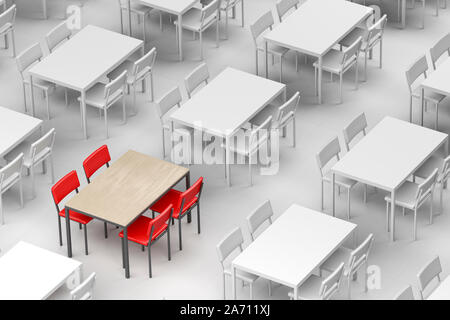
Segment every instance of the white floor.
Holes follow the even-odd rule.
[[[214,246],[234,227],[241,226],[246,233],[245,217],[265,199],[271,199],[276,215],[281,214],[292,202],[320,210],[320,183],[315,154],[332,136],[341,135],[342,127],[364,110],[371,128],[386,115],[408,120],[409,106],[405,70],[419,55],[423,54],[450,29],[450,9],[441,10],[438,17],[434,17],[434,2],[427,7],[425,30],[419,29],[421,9],[407,10],[407,28],[403,30],[396,28],[396,1],[384,1],[384,8],[389,14],[384,44],[383,69],[378,69],[378,56],[375,50],[374,60],[369,62],[368,81],[360,84],[359,90],[353,91],[353,73],[345,76],[343,104],[336,104],[338,86],[325,75],[324,104],[316,105],[313,93],[313,69],[302,63],[300,73],[295,73],[294,56],[290,57],[284,69],[289,95],[298,89],[302,95],[301,104],[297,113],[297,149],[290,147],[290,139],[282,142],[280,171],[274,176],[254,176],[254,187],[248,187],[247,166],[232,167],[233,187],[227,187],[223,175],[223,166],[192,166],[192,181],[201,176],[205,177],[202,205],[202,234],[197,236],[195,214],[192,225],[184,225],[184,247],[182,253],[177,250],[177,236],[173,236],[173,259],[167,262],[165,241],[156,244],[153,250],[153,279],[148,278],[147,255],[141,252],[139,246],[130,245],[131,278],[126,281],[122,268],[120,242],[115,229],[111,229],[109,240],[103,238],[103,223],[95,222],[89,226],[89,256],[84,255],[83,233],[73,226],[72,237],[74,258],[83,261],[85,276],[94,271],[98,274],[96,298],[104,299],[222,299],[221,271]],[[391,243],[385,230],[385,205],[383,192],[371,194],[367,204],[362,203],[362,188],[358,188],[352,200],[352,221],[358,224],[358,237],[361,241],[370,232],[375,233],[375,242],[369,262],[381,269],[381,288],[364,293],[361,281],[354,284],[353,297],[361,299],[391,299],[399,289],[410,283],[416,285],[416,273],[435,254],[440,254],[445,277],[450,271],[450,254],[446,246],[450,239],[449,194],[445,191],[444,214],[436,217],[433,225],[428,225],[426,207],[418,220],[418,241],[412,242],[412,216],[397,215],[397,242]],[[76,94],[72,92],[70,106],[65,108],[63,89],[51,97],[52,120],[45,122],[45,130],[55,126],[57,134],[54,156],[56,178],[75,168],[85,186],[82,162],[87,155],[102,144],[108,145],[114,160],[130,148],[155,156],[161,157],[160,125],[153,105],[138,94],[139,115],[129,118],[127,125],[121,125],[120,107],[110,113],[110,139],[105,141],[103,123],[95,110],[88,110],[89,140],[83,140]],[[37,197],[31,200],[30,179],[25,177],[25,207],[20,210],[17,189],[13,189],[4,194],[5,225],[0,227],[0,249],[5,252],[21,239],[65,255],[67,247],[58,245],[57,217],[50,191],[50,177],[39,175],[37,179]],[[205,59],[213,77],[228,65],[254,73],[254,56],[253,45],[248,25],[268,10],[274,9],[276,0],[246,0],[246,28],[240,28],[240,19],[230,22],[229,40],[221,40],[219,49],[215,49],[215,34],[213,29],[205,35]],[[160,33],[158,15],[154,14],[149,25],[149,47],[156,46],[158,54],[155,70],[155,90],[157,98],[174,86],[183,84],[183,77],[199,64],[197,42],[192,41],[192,35],[185,33],[185,61],[177,62],[174,28],[166,15],[164,31]],[[41,20],[38,6],[29,4],[28,0],[17,0],[19,11],[16,30],[18,52],[43,39],[44,35],[60,21],[62,7],[53,5],[57,1],[50,1],[50,20]],[[20,82],[15,62],[7,51],[0,49],[0,105],[19,111],[24,111]],[[120,30],[117,1],[105,0],[88,0],[83,10],[82,24],[96,24],[116,31]],[[440,114],[441,131],[450,132],[449,113],[445,106]],[[258,281],[255,291],[257,299],[268,299],[265,281]],[[338,200],[337,208],[338,216],[346,218],[345,195]],[[273,299],[287,299],[287,288],[275,289]],[[37,99],[38,116],[45,118],[44,101]],[[238,298],[248,298],[248,288],[238,287]],[[434,112],[426,114],[426,125],[433,127]],[[272,79],[278,80],[278,65],[274,65]],[[29,149],[31,139],[15,152]],[[66,297],[66,292],[59,291],[53,298]],[[325,197],[329,204],[329,191]],[[250,237],[245,233],[247,244]]]

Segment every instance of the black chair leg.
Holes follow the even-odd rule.
[[[168,226],[167,230],[167,234],[168,246],[168,259],[170,262],[171,258],[171,254],[170,239],[170,229]]]
[[[198,202],[197,207],[197,211],[198,227],[198,234],[202,233],[201,232],[200,221],[200,205]]]
[[[82,227],[82,224],[80,222],[79,224],[79,228],[81,231]]]
[[[125,268],[125,263],[124,248],[124,238],[121,239],[122,251],[122,256],[123,268]]]
[[[182,249],[182,238],[181,223],[181,217],[178,219],[179,223],[179,248],[181,252]]]
[[[59,236],[59,241],[61,247],[63,245],[62,238],[61,222],[61,218],[58,214],[58,220]]]
[[[85,254],[88,255],[88,246],[87,231],[87,226],[85,223],[84,227],[84,231],[85,245]]]
[[[148,248],[148,258],[149,262],[148,260],[149,264],[149,277],[152,278],[152,273],[151,258],[151,246],[149,243]]]
[[[107,224],[108,223],[104,222],[104,231],[105,239],[109,238],[108,237]]]
[[[145,251],[145,246],[144,245],[140,246],[142,247],[142,251]]]

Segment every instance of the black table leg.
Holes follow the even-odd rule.
[[[126,278],[130,278],[129,260],[128,245],[128,241],[127,228],[124,228],[123,230],[124,240],[124,244],[123,248],[124,250],[125,268],[125,276]]]
[[[65,207],[66,228],[67,240],[67,251],[68,257],[72,257],[72,250],[70,226],[70,220],[69,209]]]

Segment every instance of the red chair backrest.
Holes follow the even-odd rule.
[[[182,193],[180,197],[180,210],[182,210],[185,208],[181,208],[181,204],[184,203],[183,205],[193,200],[196,196],[200,194],[203,184],[203,177],[200,177],[190,188]]]
[[[96,150],[83,161],[83,166],[87,179],[89,179],[97,170],[103,166],[103,165],[108,164],[111,159],[107,145],[102,146]]]
[[[55,202],[55,204],[59,204],[66,196],[75,190],[79,187],[80,187],[80,183],[77,174],[78,173],[74,170],[73,170],[67,174],[56,183],[51,189],[52,194]]]
[[[152,230],[160,230],[163,226],[165,223],[167,228],[168,227],[173,211],[173,206],[171,203],[164,211],[155,218],[152,221],[148,226],[147,235],[151,243],[151,237],[150,239],[152,227],[155,228]]]

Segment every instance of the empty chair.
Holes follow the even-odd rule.
[[[347,279],[348,289],[348,299],[351,300],[351,281],[357,278],[357,274],[360,269],[364,272],[364,292],[367,292],[368,289],[367,284],[367,274],[368,260],[370,252],[373,242],[374,238],[373,234],[369,234],[369,235],[357,248],[353,250],[343,247],[341,247],[337,250],[324,262],[320,268],[329,272],[336,270],[336,267],[339,266],[342,261],[347,261],[343,275]]]
[[[438,280],[434,282],[440,283],[441,280],[440,275],[442,273],[442,269],[439,256],[435,256],[417,275],[419,288],[419,295],[422,300],[432,292],[427,290],[435,279]],[[433,291],[437,286],[435,285]]]
[[[42,137],[33,143],[31,145],[29,156],[25,159],[23,164],[26,169],[30,173],[32,181],[32,190],[33,198],[35,195],[35,167],[41,163],[44,175],[50,167],[51,178],[51,182],[54,183],[54,176],[53,159],[52,155],[56,132],[54,128],[52,128]]]
[[[78,188],[80,187],[80,183],[77,174],[77,172],[73,170],[66,175],[62,178],[51,188],[51,192],[53,197],[57,213],[58,218],[59,240],[60,246],[63,246],[62,238],[61,221],[61,217],[65,219],[66,215],[65,208],[60,209],[59,205],[61,201],[74,191],[78,194]],[[85,254],[88,255],[87,224],[94,219],[83,214],[69,210],[69,216],[70,220],[76,222],[84,228]]]
[[[364,137],[366,134],[367,125],[367,121],[365,115],[365,113],[362,113],[358,116],[350,123],[343,129],[343,134],[346,150],[349,151],[350,149],[350,144],[356,137],[359,133],[362,133]]]
[[[30,75],[28,74],[28,70],[31,66],[40,61],[43,57],[42,50],[38,42],[36,43],[17,56],[16,61],[21,78],[22,82],[25,111],[27,110],[27,92],[26,88],[30,86]],[[33,89],[37,89],[43,92],[46,101],[47,117],[48,121],[50,118],[49,95],[54,91],[56,87],[53,83],[43,80],[35,78],[37,79],[33,79]],[[31,89],[30,91],[30,97],[31,95]]]
[[[236,15],[235,13],[237,4],[241,3],[241,24],[243,28],[244,26],[244,5],[242,0],[221,0],[220,3],[220,13],[224,12],[225,16],[225,34],[227,39],[228,37],[228,27],[229,13],[231,9],[233,17],[234,19]]]
[[[323,212],[324,206],[324,183],[331,183],[332,179],[328,164],[331,162],[339,161],[340,155],[341,150],[338,138],[334,137],[327,145],[325,145],[322,149],[316,156],[317,161],[319,169],[321,176],[321,209]],[[351,189],[358,183],[354,180],[343,177],[336,175],[335,178],[335,183],[338,189],[343,188],[347,190],[348,197],[347,198],[347,214],[349,220],[350,218],[350,201]]]
[[[269,30],[272,30],[274,23],[274,21],[271,10],[263,15],[250,26],[250,28],[254,42],[255,50],[256,73],[258,76],[259,64],[259,53],[265,53],[264,43],[262,39],[262,34]],[[268,54],[272,56],[272,61],[274,56],[280,59],[280,82],[282,82],[282,60],[285,55],[289,50],[280,46],[268,44]]]
[[[362,42],[362,38],[358,37],[355,42],[343,51],[332,49],[326,53],[322,60],[322,70],[328,72],[332,75],[335,74],[339,76],[339,100],[342,104],[342,90],[343,74],[347,71],[351,69],[351,67],[355,66],[355,88],[358,89],[358,59],[361,46]],[[316,95],[318,95],[318,79],[319,65],[317,61],[313,65],[315,69],[315,81]]]
[[[209,28],[214,25],[216,26],[216,47],[219,47],[219,10],[220,0],[215,0],[210,3],[201,9],[193,7],[184,14],[182,18],[182,24],[183,25],[179,26],[178,21],[175,21],[176,27],[191,31],[195,34],[198,33],[199,35],[200,49],[200,59],[203,60],[203,32]],[[179,33],[177,29],[177,38]],[[178,44],[178,38],[177,41]]]
[[[0,14],[0,36],[4,36],[5,47],[7,50],[9,46],[8,39],[8,35],[10,36],[12,51],[14,58],[16,55],[15,40],[14,32],[15,26],[15,19],[17,10],[15,4],[10,7],[11,8],[6,9],[6,1],[4,7],[6,10]]]
[[[151,250],[151,246],[164,235],[167,235],[168,258],[169,262],[171,260],[170,237],[170,229],[169,225],[173,212],[173,205],[169,204],[156,218],[152,219],[142,215],[131,224],[127,229],[127,234],[128,240],[140,244],[143,250],[146,246],[148,250],[149,272],[149,277],[152,278]],[[122,230],[119,235],[122,240],[122,249],[124,246],[124,234]]]
[[[449,57],[450,55],[450,33],[448,33],[435,44],[430,50],[430,55],[432,63],[433,69],[436,69],[436,64],[440,57],[441,57],[446,51]]]
[[[94,271],[90,276],[83,281],[78,287],[71,291],[71,296],[72,300],[93,300],[93,291],[95,283],[96,278],[96,274]]]
[[[47,46],[47,48],[50,53],[60,44],[66,40],[67,40],[72,36],[72,32],[67,26],[67,21],[65,21],[59,24],[48,33],[46,34],[45,38],[45,42]]]
[[[148,79],[150,80],[150,100],[153,101],[154,97],[153,70],[156,59],[157,52],[156,48],[152,48],[149,52],[139,59],[134,62],[127,60],[118,67],[113,71],[107,75],[108,78],[113,79],[117,78],[124,70],[127,71],[127,86],[132,87],[133,91],[133,98],[132,105],[135,112],[136,112],[136,97],[137,85],[141,83],[143,92],[147,91],[146,87]]]
[[[150,14],[153,9],[138,2],[140,1],[130,1],[130,7],[131,15],[137,17],[139,23],[142,23],[142,28],[143,38],[144,44],[146,41],[146,25],[145,20]],[[125,22],[128,18],[128,11],[127,0],[118,0],[119,2],[120,14],[121,32],[123,35],[124,31],[123,15],[125,14]],[[162,20],[161,13],[160,14],[160,25]],[[129,31],[132,33],[132,30]]]
[[[281,22],[283,18],[287,13],[289,11],[294,8],[295,8],[295,10],[299,8],[300,2],[299,0],[281,0],[276,3],[276,9],[279,19],[280,23]]]
[[[413,239],[416,240],[417,228],[417,213],[419,208],[428,200],[430,200],[430,216],[429,220],[431,225],[433,221],[433,195],[438,175],[438,169],[436,168],[424,182],[420,184],[408,181],[406,181],[396,190],[395,197],[395,205],[403,208],[404,214],[406,208],[414,212],[414,218]],[[386,204],[386,223],[389,231],[389,219],[390,213],[389,206],[391,203],[391,196],[387,195],[385,198]]]
[[[297,299],[302,300],[329,300],[339,292],[340,287],[344,272],[344,264],[342,261],[339,266],[324,280],[318,276],[312,275],[298,288],[298,295]],[[294,297],[294,292],[290,291],[288,295],[292,300]]]
[[[19,196],[21,207],[23,207],[23,194],[22,177],[23,153],[21,153],[13,160],[5,166],[0,169],[0,206],[1,224],[4,224],[4,216],[2,204],[2,195],[9,189],[13,186],[18,183],[19,185]]]
[[[189,98],[191,98],[193,91],[194,91],[202,84],[208,84],[209,79],[210,77],[208,68],[206,64],[207,63],[202,63],[202,64],[195,68],[184,80],[186,90]]]
[[[107,112],[110,107],[120,100],[122,100],[123,118],[123,123],[126,123],[126,114],[125,91],[126,84],[127,78],[127,72],[123,71],[119,76],[107,84],[98,83],[86,92],[86,96],[85,101],[86,105],[89,105],[97,108],[104,112],[106,138],[109,138],[108,131]],[[81,97],[78,98],[81,104]]]
[[[267,221],[269,225],[272,224],[273,210],[269,199],[261,205],[252,212],[247,218],[247,223],[252,241],[254,241],[256,231]]]
[[[227,259],[232,253],[237,252],[242,252],[243,248],[243,241],[244,243],[242,232],[240,228],[236,227],[233,231],[224,238],[217,246],[217,251],[219,259],[223,272],[223,299],[227,298],[226,297],[226,287],[225,285],[227,276],[232,278],[231,268],[229,259]],[[253,286],[254,282],[258,279],[258,276],[246,272],[238,269],[236,272],[236,279],[240,280],[244,283],[248,284],[250,289],[250,299],[253,299]]]
[[[179,191],[175,189],[171,189],[159,200],[150,208],[154,214],[155,212],[160,213],[164,211],[169,205],[173,205],[173,212],[172,218],[178,220],[179,232],[179,249],[182,250],[182,231],[181,224],[182,218],[186,216],[191,214],[194,208],[197,208],[197,219],[198,235],[201,231],[200,216],[200,199],[203,186],[203,177],[200,177],[193,185],[183,192]]]
[[[415,299],[412,287],[411,285],[408,285],[397,294],[394,298],[394,300],[415,300]]]

